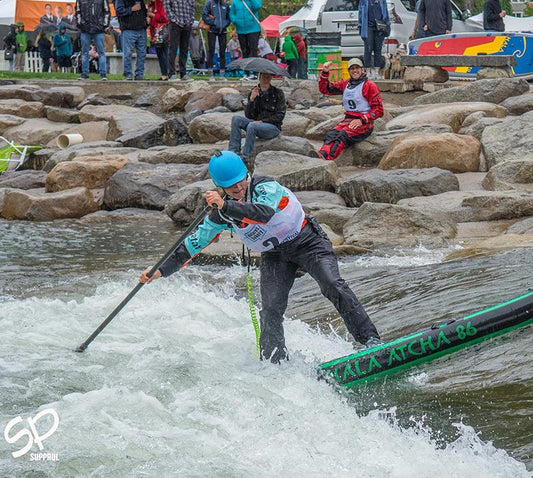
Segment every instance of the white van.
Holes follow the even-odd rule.
[[[358,10],[359,0],[327,0],[317,18],[316,33],[325,33],[340,32],[342,55],[345,59],[364,55],[364,44],[359,34],[358,19]],[[395,0],[387,2],[391,24],[391,35],[385,39],[384,52],[394,52],[398,44],[407,44],[414,27],[417,15],[415,10],[416,0]],[[452,32],[484,31],[482,23],[469,19],[470,11],[462,11],[451,0],[453,25]]]

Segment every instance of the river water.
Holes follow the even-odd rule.
[[[170,278],[145,286],[82,354],[73,352],[135,286],[138,273],[158,260],[179,234],[165,221],[105,221],[60,221],[52,223],[0,222],[0,370],[0,428],[0,477],[370,477],[531,477],[533,466],[533,407],[532,327],[523,328],[411,370],[343,392],[317,379],[314,366],[353,351],[339,316],[307,275],[297,280],[291,296],[285,328],[291,360],[279,366],[259,362],[244,288],[245,267],[189,266]],[[532,286],[533,250],[517,250],[452,262],[442,261],[448,251],[433,251],[420,248],[341,260],[341,271],[367,309],[386,340],[516,297]],[[45,413],[34,423],[38,436],[50,435],[21,456],[12,456],[33,439],[30,423],[40,411]],[[252,271],[257,291],[258,274]]]

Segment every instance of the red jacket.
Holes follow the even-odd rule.
[[[364,78],[357,81],[364,81],[362,88],[362,93],[370,105],[370,111],[365,113],[359,112],[354,112],[346,113],[346,117],[351,118],[360,118],[364,124],[373,124],[374,120],[383,116],[384,111],[379,88],[375,83],[367,79],[365,74]],[[329,95],[342,95],[349,82],[354,80],[343,79],[337,82],[329,82],[329,73],[325,74],[322,72],[319,79],[319,90],[322,94]]]
[[[306,58],[306,46],[300,34],[295,34],[292,38],[295,44],[298,54],[299,58]]]
[[[165,12],[163,0],[156,0],[148,6],[148,11],[154,13],[155,16],[150,19],[150,33],[151,41],[155,40],[154,39],[154,35],[156,30],[160,30],[163,26],[169,23],[168,19]]]

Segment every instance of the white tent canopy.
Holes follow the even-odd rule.
[[[0,0],[0,25],[8,25],[14,23],[15,12],[16,4],[16,0]]]

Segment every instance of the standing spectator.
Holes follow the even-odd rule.
[[[150,29],[150,33],[151,45],[155,46],[161,73],[160,80],[167,81],[169,77],[169,38],[168,31],[167,32],[169,21],[165,13],[163,0],[150,0],[148,7],[148,18]]]
[[[10,28],[10,32],[3,38],[5,54],[8,52],[11,52],[8,59],[9,65],[9,71],[13,71],[17,48],[16,36],[17,32],[17,25],[11,23]]]
[[[335,160],[343,150],[365,139],[372,133],[375,119],[383,116],[384,112],[379,88],[376,84],[368,79],[364,69],[363,64],[359,58],[352,58],[348,63],[348,70],[350,78],[331,83],[329,79],[329,71],[333,62],[325,62],[319,78],[319,91],[326,95],[343,95],[343,106],[345,113],[345,118],[333,129],[327,132],[324,139],[324,144],[318,152],[319,158],[327,160]]]
[[[288,72],[291,78],[296,78],[298,70],[298,51],[289,33],[284,38],[282,49],[284,56],[285,61],[288,66]]]
[[[164,0],[164,7],[167,17],[170,22],[170,33],[169,74],[171,80],[177,79],[176,70],[176,61],[177,51],[179,47],[179,73],[182,81],[192,80],[187,74],[186,69],[189,42],[194,18],[194,0]]]
[[[62,70],[64,72],[69,72],[72,65],[71,57],[72,55],[72,44],[70,38],[66,33],[66,25],[60,24],[58,28],[58,32],[53,38],[53,42],[57,57],[57,61],[58,65]]]
[[[99,60],[98,61],[99,72],[102,80],[107,80],[107,70],[104,39],[104,32],[109,28],[110,16],[110,12],[108,0],[76,0],[76,22],[81,32],[82,72],[79,79],[83,80],[89,78],[89,52],[91,45],[91,41],[94,41]]]
[[[410,40],[421,38],[425,37],[425,31],[424,33],[422,22],[421,20],[420,7],[422,0],[417,0],[415,9],[417,14],[414,27],[409,39]]]
[[[205,58],[205,51],[202,38],[199,32],[198,28],[193,28],[191,34],[189,44],[189,50],[192,62],[195,69],[202,69],[204,64]]]
[[[261,32],[261,28],[258,17],[258,13],[262,6],[262,0],[233,0],[230,9],[230,16],[231,22],[235,25],[243,58],[253,57],[257,57],[257,48],[259,37]],[[257,76],[251,72],[243,77],[244,80],[256,80]]]
[[[256,138],[271,139],[276,137],[280,134],[282,123],[286,113],[286,103],[284,94],[282,90],[271,85],[272,74],[261,73],[259,79],[259,85],[253,88],[248,96],[248,102],[245,109],[245,116],[236,115],[232,117],[229,145],[228,149],[240,154],[242,159],[246,162],[252,154],[254,147]],[[241,130],[246,131],[246,137],[244,146],[241,153]]]
[[[230,22],[229,12],[230,8],[228,4],[223,0],[207,0],[204,6],[202,16],[203,21],[211,27],[208,33],[208,57],[207,62],[209,78],[214,79],[213,68],[213,63],[216,39],[218,39],[219,48],[220,74],[220,79],[224,79],[226,62],[225,55],[227,34],[226,32]]]
[[[390,22],[386,0],[361,0],[359,6],[359,14],[358,18],[360,33],[364,43],[364,66],[370,73],[370,78],[380,78],[379,71],[381,67],[382,55],[382,48],[385,37],[390,34]],[[372,65],[372,56],[373,58],[373,74],[371,69]],[[443,0],[449,3],[451,0]]]
[[[237,32],[232,30],[231,34],[231,38],[227,44],[227,50],[230,54],[231,61],[241,58],[242,54],[239,41]]]
[[[48,72],[50,67],[50,62],[52,55],[51,46],[52,46],[51,42],[48,38],[46,33],[42,32],[37,37],[36,41],[42,62],[42,72]]]
[[[24,30],[24,23],[20,21],[17,22],[16,45],[16,54],[15,58],[14,71],[24,71],[25,62],[27,46],[27,36]]]
[[[124,75],[126,80],[132,80],[133,76],[132,65],[133,50],[136,49],[135,80],[144,80],[144,74],[147,45],[147,40],[146,31],[148,26],[147,21],[147,10],[143,1],[139,0],[115,0],[115,8],[122,33],[123,61]]]
[[[298,54],[298,79],[308,79],[307,72],[307,64],[306,45],[302,37],[299,33],[295,33],[292,37],[296,47]]]
[[[426,38],[427,37],[451,33],[452,27],[452,21],[451,2],[448,0],[421,0],[420,13],[422,27]]]
[[[274,55],[274,53],[271,47],[266,38],[266,34],[261,34],[261,35],[258,41],[258,56],[262,57],[263,58],[267,58],[270,56]]]
[[[506,11],[502,9],[499,0],[487,0],[484,7],[483,16],[483,23],[485,31],[497,31],[501,32],[505,31],[505,25],[503,19],[506,15]]]

